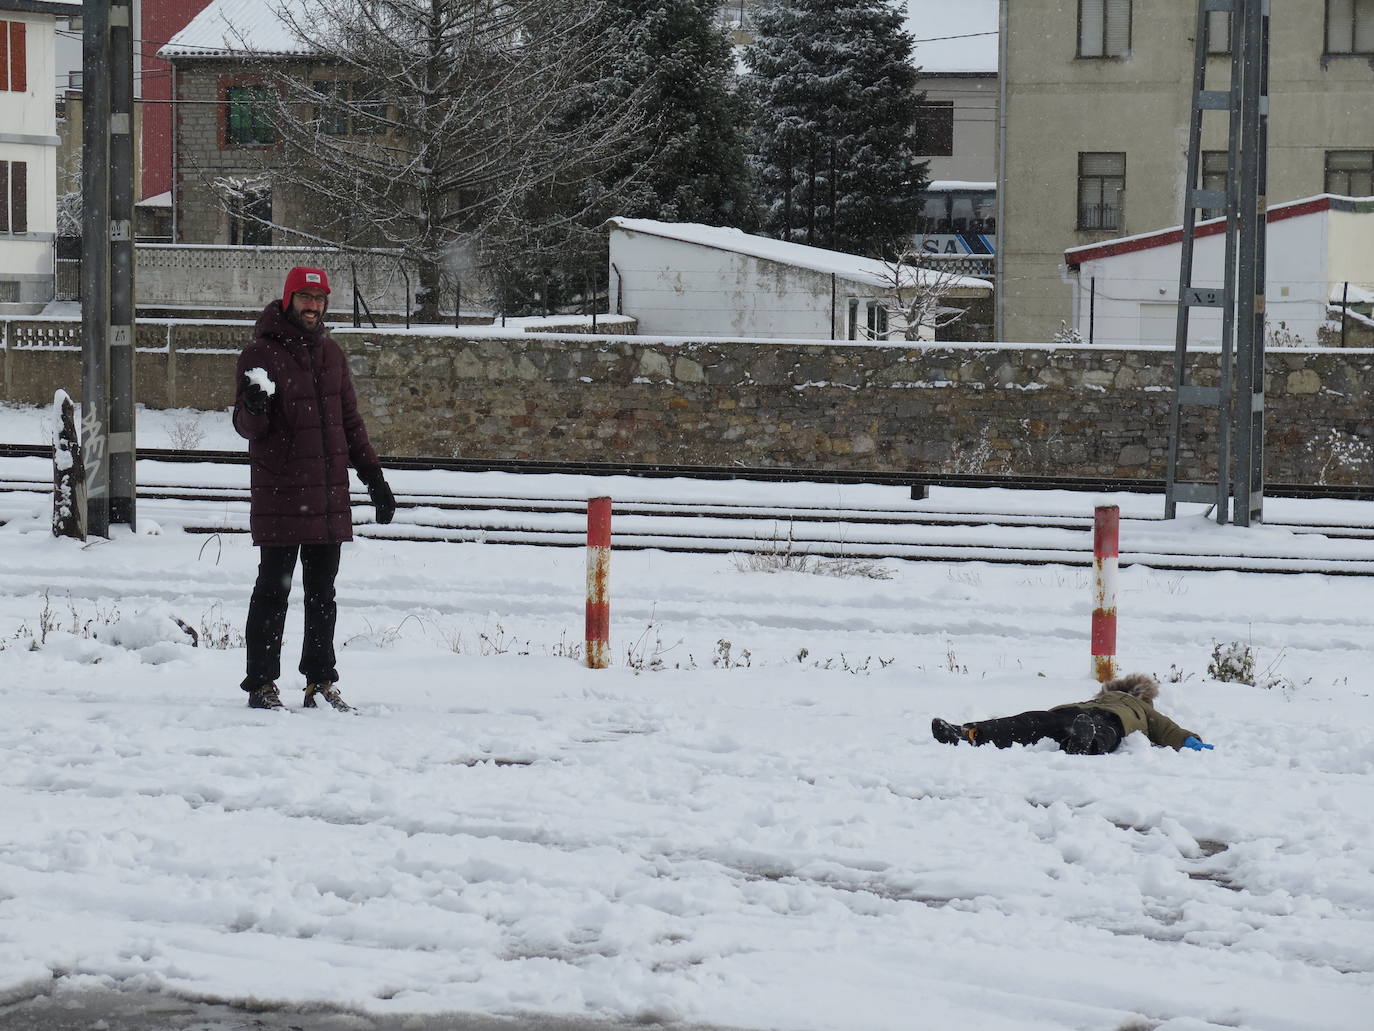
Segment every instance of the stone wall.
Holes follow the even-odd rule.
[[[1167,456],[1172,349],[1034,348],[970,344],[888,345],[777,342],[665,341],[645,337],[530,334],[514,328],[507,332],[336,330],[335,336],[348,352],[372,437],[382,453],[474,458],[864,470],[1163,477]],[[1270,351],[1266,365],[1268,481],[1370,483],[1374,432],[1368,409],[1374,390],[1374,349],[1293,349]],[[139,325],[136,396],[145,404],[219,409],[231,404],[233,358],[251,331],[244,323],[144,323]],[[47,405],[57,385],[78,396],[81,369],[72,326],[18,319],[5,325],[5,399]],[[1190,416],[1182,456],[1185,477],[1213,475],[1215,418],[1205,412]]]

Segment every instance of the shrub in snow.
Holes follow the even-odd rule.
[[[1053,334],[1052,342],[1058,344],[1081,344],[1085,342],[1083,335],[1077,328],[1068,326],[1066,320],[1061,320],[1060,329]]]
[[[1215,641],[1211,659],[1207,668],[1208,675],[1216,680],[1224,682],[1236,682],[1251,685],[1255,684],[1255,657],[1249,645],[1235,642],[1226,645]]]
[[[199,419],[193,415],[183,418],[176,419],[166,431],[174,449],[185,450],[193,450],[199,447],[205,438],[205,430],[201,427]]]

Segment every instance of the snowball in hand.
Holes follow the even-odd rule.
[[[249,382],[257,385],[262,388],[269,397],[275,394],[275,384],[266,370],[261,367],[255,367],[246,371],[245,376]]]

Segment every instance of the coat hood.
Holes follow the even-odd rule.
[[[1102,685],[1097,697],[1101,697],[1110,692],[1119,692],[1133,696],[1147,703],[1153,703],[1159,692],[1159,683],[1148,674],[1136,673],[1112,680]]]

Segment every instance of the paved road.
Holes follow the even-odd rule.
[[[548,1017],[495,1017],[484,1015],[451,1015],[392,1017],[365,1016],[353,1012],[316,1008],[245,1009],[223,1004],[190,1002],[170,995],[144,991],[80,990],[60,988],[0,1007],[0,1031],[614,1031],[621,1028],[671,1027],[675,1031],[729,1031],[700,1025],[661,1025]]]

